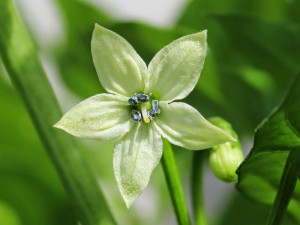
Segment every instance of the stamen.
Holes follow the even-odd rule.
[[[128,104],[135,106],[139,105],[138,104],[139,99],[138,98],[138,93],[137,95],[136,93],[132,95],[128,100]]]
[[[148,117],[150,120],[151,122],[154,118],[156,116],[150,112],[149,114],[148,112]]]
[[[142,116],[145,123],[149,123],[151,121],[149,117],[148,118],[148,114],[147,109],[145,104],[144,103],[141,107]]]
[[[142,116],[140,112],[137,110],[133,109],[131,113],[131,118],[136,122],[137,122],[142,120]]]
[[[138,93],[134,93],[128,100],[128,104],[133,106],[133,108],[131,114],[131,118],[136,122],[138,122],[144,120],[145,123],[150,123],[154,118],[157,114],[160,114],[160,110],[158,104],[158,100],[152,100],[150,105],[150,101],[152,94],[153,93],[148,94]]]
[[[149,102],[151,96],[152,96],[151,92],[149,95],[141,93],[138,93],[137,96],[139,101],[142,102]]]
[[[151,109],[150,113],[154,115],[159,114],[160,114],[160,109],[158,107],[158,100],[152,100]]]

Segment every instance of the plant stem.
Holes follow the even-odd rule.
[[[172,148],[169,142],[165,139],[163,139],[163,143],[164,147],[163,149],[162,164],[163,169],[168,187],[171,197],[176,216],[179,225],[191,225],[191,223],[187,206],[185,198],[177,168],[175,159]]]
[[[1,10],[0,17],[0,55],[15,87],[21,96],[28,110],[44,146],[57,169],[67,192],[69,195],[78,214],[79,219],[82,225],[111,225],[116,224],[108,207],[95,175],[79,149],[72,137],[52,127],[61,117],[61,113],[56,99],[49,83],[41,66],[34,46],[21,20],[14,7],[12,0],[0,0],[0,6]]]
[[[203,189],[203,176],[204,160],[206,155],[206,151],[195,151],[194,154],[193,158],[192,179],[191,184],[192,200],[194,212],[195,225],[206,225],[206,218],[204,202]]]
[[[280,184],[279,189],[276,196],[269,219],[267,224],[270,225],[280,225],[282,221],[283,216],[288,206],[290,200],[293,194],[296,184],[298,176],[297,175],[297,160],[296,160],[299,155],[299,150],[293,150],[289,155],[282,175]],[[299,164],[299,159],[298,162]]]

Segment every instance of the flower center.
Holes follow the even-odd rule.
[[[143,120],[146,123],[150,123],[154,118],[157,114],[160,114],[160,110],[158,106],[158,100],[154,99],[152,99],[152,94],[135,93],[128,100],[128,104],[132,106],[133,108],[131,112],[131,117],[135,122],[139,122]]]

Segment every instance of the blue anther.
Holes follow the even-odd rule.
[[[128,100],[128,104],[135,106],[137,106],[139,101],[138,97],[138,93],[137,95],[136,93],[132,95]]]
[[[160,109],[158,107],[158,100],[152,100],[151,108],[150,113],[151,114],[155,115],[160,114]]]
[[[154,118],[156,116],[150,112],[149,114],[148,112],[148,117],[150,120],[151,122]]]
[[[152,100],[152,102],[150,112],[148,112],[148,118],[152,121],[157,114],[160,114],[160,109],[158,107],[158,100]]]
[[[140,102],[142,103],[149,102],[152,95],[153,94],[134,93],[128,100],[128,104],[134,106],[131,112],[131,118],[136,122],[142,121],[143,117],[143,116],[147,116],[148,118],[146,118],[144,118],[145,122],[146,123],[150,122],[149,121],[148,119],[149,118],[150,120],[151,122],[157,114],[160,114],[160,110],[158,106],[158,100],[152,100],[151,105],[151,107],[149,111],[146,111],[146,105],[144,104],[141,105],[141,109],[139,108],[138,107],[138,106]],[[138,111],[138,109],[142,110],[144,114],[142,115],[140,111]],[[148,120],[147,122],[145,119],[146,119]],[[146,114],[148,115],[143,115]]]
[[[149,95],[141,93],[138,93],[137,96],[139,101],[142,102],[149,102],[150,98],[152,94],[150,93]]]
[[[138,122],[142,120],[142,116],[140,112],[137,110],[133,109],[131,113],[131,118],[136,122]]]

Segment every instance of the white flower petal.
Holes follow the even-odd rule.
[[[128,208],[129,208],[132,203],[141,193],[147,185],[153,170],[158,164],[162,155],[162,140],[160,134],[155,130],[151,124],[137,123],[130,132],[129,132],[115,144],[114,154],[113,159],[114,171],[120,192]]]
[[[166,102],[160,102],[161,113],[155,117],[154,122],[155,126],[162,136],[168,139],[172,143],[179,146],[192,150],[197,150],[204,149],[226,142],[230,141],[234,141],[236,140],[223,130],[215,126],[206,120],[196,109],[189,105],[184,103],[176,102],[169,104]]]
[[[144,83],[143,79],[145,76],[147,68],[145,63],[128,42],[123,38],[114,32],[104,28],[96,24],[93,34],[91,43],[93,60],[99,79],[103,87],[109,92],[118,94],[129,97],[136,92],[144,90]]]
[[[193,90],[198,80],[204,63],[207,46],[206,40],[207,32],[205,31],[199,33],[188,35],[176,40],[159,51],[152,60],[149,65],[146,83],[145,92],[146,93],[152,92],[160,101],[168,101],[170,102],[176,99],[183,99]]]
[[[58,123],[54,125],[54,127],[62,129],[71,134],[78,137],[89,138],[94,138],[102,140],[106,140],[119,137],[123,135],[130,130],[134,122],[130,118],[130,108],[125,97],[111,94],[100,94],[89,98],[81,102],[66,113]]]

